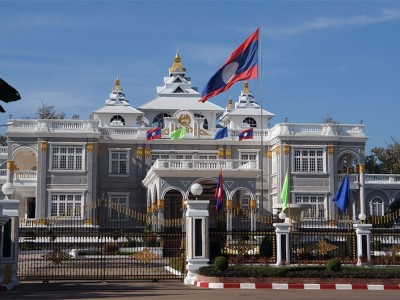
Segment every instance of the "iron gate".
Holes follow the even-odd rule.
[[[20,220],[19,243],[18,276],[20,280],[107,280],[140,280],[176,279],[183,280],[185,273],[185,234],[182,230],[182,219],[164,220],[162,226],[157,226],[162,229],[156,232],[150,224],[149,215],[116,205],[107,201],[100,200],[92,207],[87,207],[85,211],[86,220],[74,218],[74,212],[65,211],[66,217],[43,219],[32,222],[28,220]]]

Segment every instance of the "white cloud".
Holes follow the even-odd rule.
[[[332,18],[318,17],[313,20],[309,22],[305,22],[298,25],[286,27],[276,28],[266,28],[265,31],[266,34],[271,36],[288,35],[294,35],[316,30],[328,29],[335,28],[341,28],[351,26],[362,26],[381,23],[388,22],[400,19],[400,9],[382,9],[380,13],[376,16],[360,15],[350,17],[346,18]]]

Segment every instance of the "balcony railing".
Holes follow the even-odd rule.
[[[46,120],[20,119],[18,120],[12,120],[13,124],[7,127],[7,132],[12,133],[48,132],[69,133],[81,132],[86,134],[91,133],[104,138],[109,138],[146,140],[146,132],[150,127],[113,127],[103,126],[99,121],[93,120]],[[345,136],[361,138],[365,138],[364,125],[360,124],[335,124],[331,123],[317,124],[319,123],[312,124],[280,123],[271,128],[262,129],[258,128],[254,128],[253,133],[254,141],[259,141],[261,137],[271,139],[277,136]],[[212,140],[219,128],[210,128],[212,129],[199,131],[199,135],[192,137],[192,139],[205,140]],[[229,129],[227,140],[238,140],[238,135],[244,128],[237,128],[233,129]],[[163,135],[162,138],[168,139],[169,135]],[[189,134],[186,138],[190,139]]]
[[[176,159],[159,159],[153,164],[153,169],[203,169],[209,169],[213,170],[223,168],[221,169],[240,170],[258,170],[257,162],[252,160],[218,160],[214,160],[192,159],[188,160]]]
[[[400,184],[400,174],[364,174],[364,180],[365,184]],[[349,181],[352,183],[357,184],[359,181],[359,175],[357,174],[349,174]],[[345,174],[339,174],[338,176],[338,180],[339,182],[343,181]]]

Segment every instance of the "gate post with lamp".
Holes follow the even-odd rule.
[[[9,196],[15,192],[12,183],[8,182],[2,186],[2,191],[6,198],[0,201],[0,289],[11,290],[14,286],[19,285],[19,281],[17,277],[18,259],[19,222],[18,215],[18,209],[20,201],[18,200],[10,200]]]
[[[186,239],[187,251],[186,264],[187,274],[184,280],[184,284],[193,284],[196,279],[196,272],[201,266],[206,266],[209,260],[209,253],[208,222],[209,214],[208,210],[209,200],[197,200],[197,197],[202,193],[203,189],[201,185],[196,183],[191,186],[191,191],[194,196],[196,196],[196,200],[188,200],[185,202],[186,206]]]

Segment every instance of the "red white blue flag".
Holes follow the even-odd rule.
[[[238,136],[239,136],[239,141],[241,141],[247,139],[253,139],[253,128],[249,128],[249,129],[244,130],[240,132]]]
[[[222,201],[223,189],[223,182],[222,173],[222,169],[220,169],[219,175],[217,183],[217,185],[215,193],[215,197],[217,201],[216,202],[216,209],[217,211],[222,209],[222,205],[223,205]]]
[[[159,125],[158,127],[151,129],[146,132],[147,140],[149,140],[160,139],[161,137],[161,128]]]
[[[235,82],[240,81],[253,79],[258,77],[258,52],[259,30],[258,29],[235,50],[224,64],[211,78],[202,92],[200,102],[204,102],[208,99],[217,95],[229,89]]]

